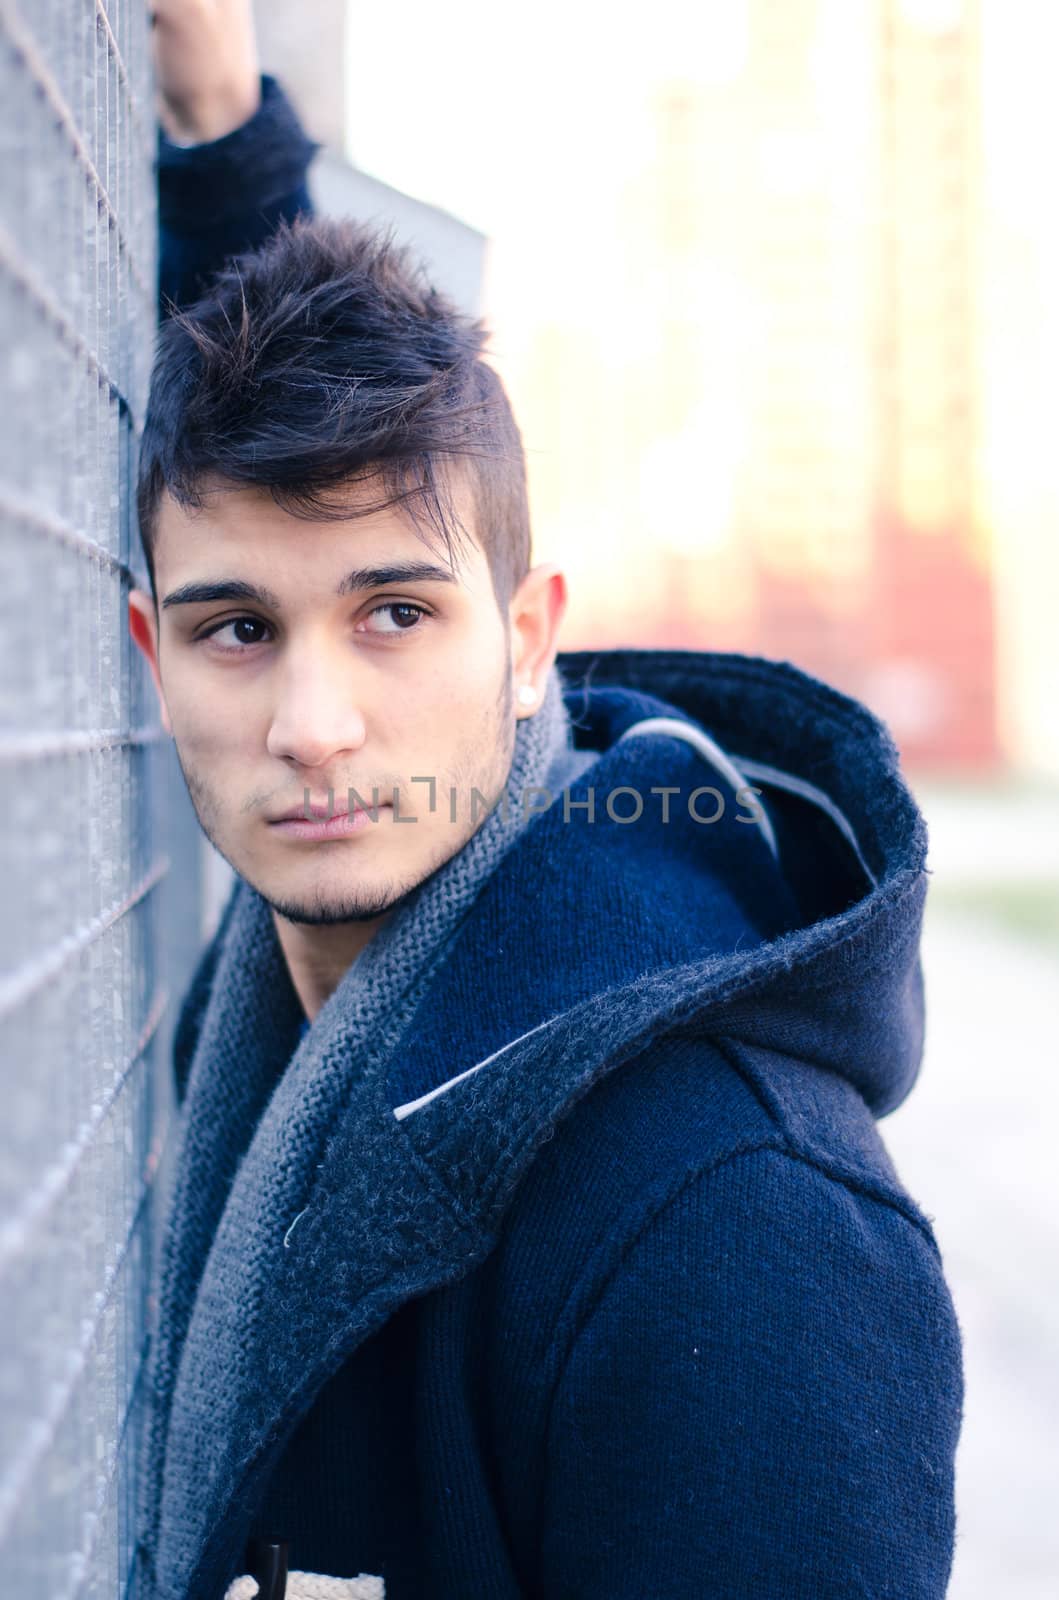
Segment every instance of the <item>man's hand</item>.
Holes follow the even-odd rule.
[[[260,76],[251,0],[148,0],[153,22],[152,45],[159,96],[158,115],[167,134],[177,143],[189,145],[215,140],[239,127],[253,115],[260,103]]]

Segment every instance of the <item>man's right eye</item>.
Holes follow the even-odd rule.
[[[202,640],[215,640],[228,629],[264,629],[267,633],[268,625],[252,615],[228,620],[214,627],[201,636]],[[229,653],[241,653],[254,644],[262,642],[258,639],[248,639],[244,637],[233,644],[218,644],[216,648]]]

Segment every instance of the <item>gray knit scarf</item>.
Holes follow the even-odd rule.
[[[245,881],[237,879],[221,927],[214,975],[192,1062],[176,1144],[173,1192],[158,1274],[158,1331],[152,1351],[142,1534],[151,1550],[158,1532],[159,1492],[169,1410],[179,1381],[182,1414],[191,1412],[202,1460],[210,1455],[212,1428],[208,1391],[198,1394],[197,1374],[207,1364],[211,1337],[222,1322],[237,1340],[270,1314],[259,1299],[262,1216],[283,1224],[286,1240],[302,1216],[304,1174],[322,1159],[329,1132],[362,1077],[392,1053],[476,898],[503,856],[534,818],[522,798],[538,786],[556,795],[593,756],[575,751],[558,668],[553,665],[538,712],[518,721],[505,801],[490,812],[466,844],[396,909],[344,975],[299,1043],[298,1034],[305,1016],[286,969],[268,902]]]

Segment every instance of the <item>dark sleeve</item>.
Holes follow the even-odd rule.
[[[169,303],[185,304],[197,297],[210,277],[229,257],[259,245],[283,220],[313,211],[306,180],[308,165],[319,146],[306,136],[295,110],[275,79],[262,76],[262,101],[257,111],[246,123],[218,140],[186,148],[173,144],[160,129],[158,148],[160,314],[165,315]]]
[[[680,1600],[846,1600],[887,1594],[907,1600],[942,1600],[954,1551],[954,1458],[962,1419],[963,1381],[960,1332],[933,1237],[896,1206],[855,1191],[794,1156],[771,1149],[746,1152],[690,1183],[637,1237],[580,1331],[557,1389],[549,1431],[540,1592],[572,1600],[638,1600],[649,1594]]]

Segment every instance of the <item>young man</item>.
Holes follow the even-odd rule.
[[[824,1600],[944,1596],[954,1545],[953,1469],[964,1397],[959,1331],[931,1223],[900,1182],[875,1125],[910,1093],[921,1058],[925,830],[886,730],[865,708],[787,664],[731,654],[629,650],[556,654],[566,589],[558,567],[531,567],[522,455],[503,391],[480,360],[482,330],[432,292],[399,251],[354,227],[283,223],[309,207],[303,180],[311,149],[275,83],[252,77],[193,148],[162,147],[163,282],[194,304],[163,330],[141,463],[141,518],[154,594],[133,593],[129,609],[203,829],[238,874],[232,895],[182,1006],[174,1054],[182,1113],[151,1360],[138,1600],[219,1600],[271,1539],[288,1542],[290,1565],[393,1600],[564,1595],[582,1600]],[[228,253],[261,246],[213,277]]]

